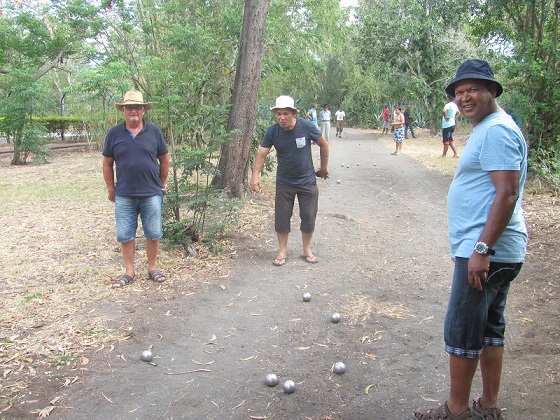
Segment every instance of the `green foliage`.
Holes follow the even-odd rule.
[[[530,147],[530,168],[533,174],[550,183],[556,189],[560,188],[558,158],[560,154],[560,88],[558,84],[560,77],[560,53],[558,46],[560,11],[556,0],[537,0],[520,1],[490,0],[479,5],[480,9],[471,23],[472,33],[481,38],[491,48],[495,50],[496,45],[508,47],[505,56],[498,56],[495,61],[498,74],[503,83],[505,92],[500,101],[504,108],[514,116],[525,131]]]

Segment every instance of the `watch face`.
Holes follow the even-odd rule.
[[[488,251],[488,247],[486,244],[478,242],[477,244],[476,242],[475,248],[476,252],[480,253],[481,254],[486,254]]]

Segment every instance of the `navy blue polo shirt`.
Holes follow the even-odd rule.
[[[144,121],[142,130],[133,138],[129,130],[127,130],[124,122],[110,129],[107,134],[102,155],[114,159],[116,166],[116,181],[115,195],[122,196],[144,197],[162,195],[162,188],[160,176],[160,169],[158,157],[169,153],[160,127]]]

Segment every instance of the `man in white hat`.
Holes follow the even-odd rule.
[[[271,110],[275,115],[277,122],[266,131],[263,140],[255,158],[250,185],[252,191],[259,192],[261,188],[260,173],[263,167],[267,156],[274,145],[278,161],[276,178],[275,223],[279,247],[276,259],[272,262],[276,266],[283,266],[288,258],[287,251],[288,238],[290,231],[290,223],[296,195],[298,199],[301,222],[300,229],[302,233],[303,251],[301,258],[308,263],[317,263],[318,260],[311,250],[311,244],[318,208],[318,190],[316,177],[327,179],[329,175],[328,167],[329,147],[328,142],[315,125],[310,120],[296,118],[298,111],[294,104],[293,98],[286,96],[279,96]],[[313,163],[311,145],[313,141],[320,149],[320,169],[315,171]]]
[[[125,122],[108,130],[103,151],[103,174],[108,192],[108,199],[115,203],[116,235],[120,244],[126,272],[114,282],[113,288],[121,288],[137,279],[134,264],[135,240],[139,214],[141,218],[146,244],[146,251],[148,262],[148,278],[159,284],[167,279],[162,271],[156,267],[160,239],[163,235],[162,230],[162,212],[163,196],[167,191],[166,183],[169,169],[169,157],[166,142],[159,127],[143,120],[144,113],[152,108],[152,103],[143,101],[142,93],[135,90],[127,91],[122,103],[116,103],[115,107],[124,114]],[[116,185],[115,182],[114,163],[116,167]]]

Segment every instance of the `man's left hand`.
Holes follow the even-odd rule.
[[[316,176],[321,178],[324,179],[328,179],[329,177],[329,173],[328,169],[320,169],[315,172]]]

